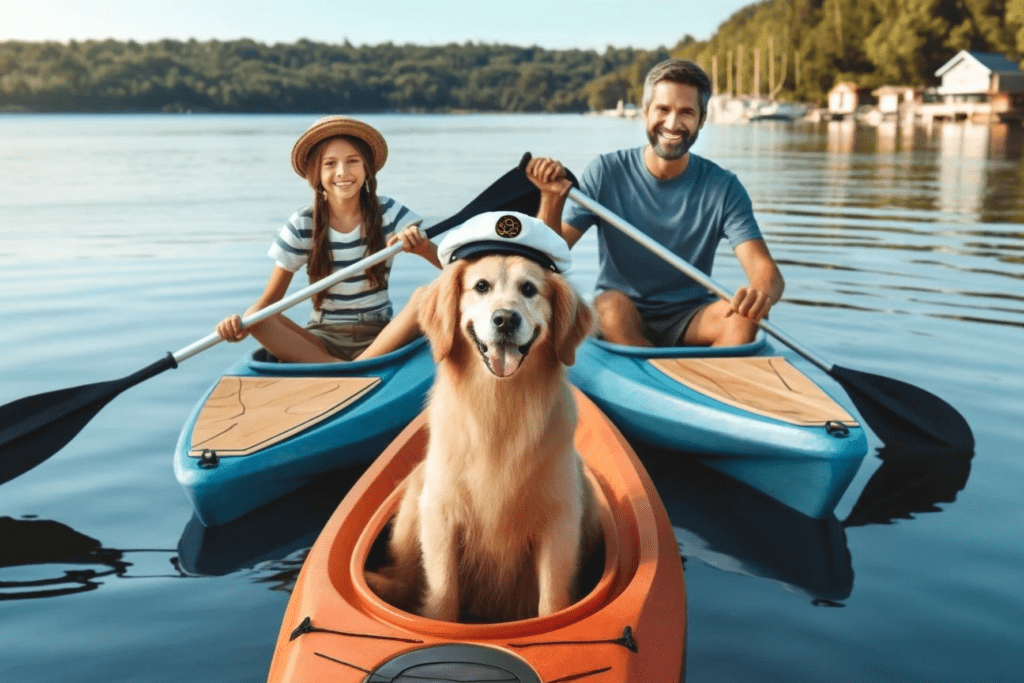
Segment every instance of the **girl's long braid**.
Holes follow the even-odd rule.
[[[362,236],[365,242],[367,255],[376,253],[385,248],[385,241],[383,231],[383,212],[377,193],[377,183],[376,174],[371,172],[367,174],[364,190],[359,194],[363,213]],[[372,287],[377,290],[387,287],[387,262],[381,262],[368,269],[366,273]],[[367,145],[365,156],[371,160],[367,165],[372,169],[372,155]],[[360,139],[359,143],[365,146]]]
[[[332,258],[329,240],[329,208],[322,188],[317,181],[315,188],[319,188],[314,191],[314,199],[312,212],[313,232],[307,268],[308,279],[311,284],[329,275],[332,271]],[[314,294],[312,301],[313,307],[319,310],[327,292],[321,291]]]
[[[319,179],[324,148],[332,137],[317,144],[310,152],[306,170],[307,180],[314,189],[314,199],[312,211],[313,233],[307,270],[310,283],[316,282],[333,273],[332,253],[329,238],[329,208]],[[366,173],[366,182],[359,195],[362,214],[361,235],[369,255],[384,249],[383,220],[382,208],[376,191],[377,183],[371,148],[361,139],[349,136],[340,136],[352,144],[362,156]],[[378,289],[387,286],[386,263],[379,263],[367,270],[366,274],[372,287]],[[312,301],[314,308],[319,309],[327,293],[322,291],[315,294]]]

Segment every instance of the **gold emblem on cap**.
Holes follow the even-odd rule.
[[[522,231],[522,223],[518,218],[512,215],[504,215],[499,218],[495,227],[496,233],[500,236],[506,238],[516,238]]]

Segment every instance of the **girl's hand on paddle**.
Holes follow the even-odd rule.
[[[232,342],[236,342],[241,341],[249,335],[249,331],[242,328],[240,315],[235,314],[221,321],[216,327],[216,331],[225,341]]]
[[[731,301],[731,310],[726,314],[726,318],[735,313],[756,322],[767,317],[772,304],[770,296],[765,292],[748,286],[738,288]]]
[[[419,225],[411,225],[405,228],[388,240],[387,246],[390,246],[401,240],[405,252],[413,253],[431,262],[440,267],[437,257],[437,248],[420,230]]]
[[[387,246],[391,246],[400,240],[403,244],[403,251],[414,253],[421,255],[426,246],[429,241],[420,231],[418,225],[410,225],[394,235],[387,241]]]
[[[554,158],[538,157],[530,160],[526,168],[526,174],[529,180],[543,193],[553,194],[563,198],[567,195],[572,187],[572,183],[567,179],[564,166]]]

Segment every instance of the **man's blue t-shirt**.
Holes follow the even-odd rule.
[[[646,167],[643,146],[602,155],[587,166],[579,180],[581,191],[705,273],[710,276],[716,250],[721,240],[726,237],[733,248],[745,241],[762,237],[753,213],[750,197],[733,173],[704,158],[691,153],[686,170],[678,176],[664,181],[655,178]],[[563,214],[563,221],[584,232],[592,225],[598,225],[599,265],[598,290],[613,289],[625,293],[636,305],[642,316],[666,315],[716,299],[708,290],[583,207],[570,201]]]

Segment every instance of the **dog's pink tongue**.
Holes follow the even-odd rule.
[[[503,345],[493,344],[488,355],[488,360],[492,373],[499,377],[508,377],[515,373],[522,363],[523,357],[516,346],[512,345]]]

